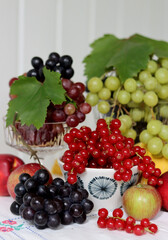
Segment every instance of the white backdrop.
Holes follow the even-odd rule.
[[[168,21],[168,1],[164,0],[0,0],[0,71],[1,75],[0,80],[0,153],[12,153],[18,155],[18,152],[6,145],[4,139],[2,117],[6,114],[7,104],[9,100],[9,88],[8,83],[11,78],[19,75],[25,72],[31,68],[30,61],[33,56],[39,56],[46,60],[50,52],[56,51],[62,55],[67,54],[72,56],[74,60],[73,67],[76,71],[72,81],[80,81],[85,82],[85,78],[83,74],[84,68],[82,61],[86,55],[90,52],[89,44],[97,38],[102,36],[107,33],[115,34],[118,37],[125,38],[135,33],[139,33],[154,38],[168,41],[168,29],[167,25]],[[86,126],[90,123],[94,113],[90,113],[85,122]]]

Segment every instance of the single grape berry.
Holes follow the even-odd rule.
[[[19,197],[23,197],[23,196],[26,192],[26,190],[24,184],[20,183],[16,184],[16,185],[14,189],[15,194]]]
[[[10,210],[13,214],[18,215],[19,215],[19,212],[20,204],[19,204],[15,201],[11,204],[10,209]]]
[[[62,67],[63,66],[64,68],[68,68],[72,65],[73,61],[71,57],[72,56],[66,55],[60,57],[59,61]]]
[[[55,229],[59,226],[61,222],[59,214],[55,213],[57,214],[49,215],[48,217],[47,226],[51,229]]]
[[[46,184],[48,182],[50,175],[49,177],[49,172],[45,169],[39,169],[39,171],[38,169],[34,175],[34,179],[39,183],[42,185],[42,184]]]
[[[47,69],[53,70],[56,65],[56,64],[55,60],[49,59],[45,62],[45,64]]]
[[[42,65],[43,67],[43,60],[39,57],[33,57],[31,61],[32,66],[36,69],[39,69]]]
[[[39,211],[35,213],[34,218],[34,224],[38,226],[46,226],[47,224],[48,218],[48,214],[46,212],[42,210],[43,211]]]
[[[22,173],[19,177],[19,181],[24,184],[31,176],[27,173]]]
[[[34,69],[32,69],[27,72],[27,77],[34,77],[38,79],[39,79],[39,77],[38,70]]]
[[[51,53],[50,53],[48,58],[55,61],[56,64],[59,63],[60,55],[58,53],[54,52],[53,52]]]

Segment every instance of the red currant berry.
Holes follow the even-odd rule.
[[[112,215],[113,213],[113,217],[117,217],[122,218],[123,214],[123,212],[121,208],[116,208],[115,210],[114,208]]]
[[[156,233],[158,230],[158,228],[156,224],[150,224],[148,228],[152,233]]]
[[[145,156],[143,157],[143,161],[145,164],[149,164],[152,160],[150,156]]]
[[[153,176],[149,176],[148,181],[148,185],[155,186],[156,186],[158,181],[157,182],[157,177]]]
[[[118,230],[124,230],[126,225],[125,221],[122,219],[115,219],[115,228]]]
[[[126,219],[126,224],[129,225],[134,225],[136,221],[135,218],[131,217],[133,216],[128,216]]]
[[[149,226],[150,222],[148,218],[145,218],[141,220],[141,225],[145,228]]]
[[[122,174],[117,170],[114,174],[114,179],[117,181],[121,181],[122,179]]]
[[[135,225],[133,229],[133,233],[138,236],[140,236],[144,234],[144,227],[142,225],[138,224],[136,225]]]
[[[110,123],[110,128],[113,129],[119,129],[121,126],[121,121],[118,119],[113,119]]]
[[[157,177],[159,177],[161,174],[161,170],[159,168],[155,168],[154,176],[155,175]]]
[[[100,217],[107,218],[108,214],[108,210],[106,208],[102,208],[98,210],[98,216]]]
[[[77,175],[75,174],[69,174],[67,179],[68,183],[73,184],[77,182]]]
[[[110,218],[107,219],[106,226],[108,230],[115,230],[116,229],[115,226],[115,219],[110,217]]]
[[[125,230],[127,233],[133,233],[134,226],[132,225],[127,224],[129,225],[127,225],[126,223]]]
[[[97,221],[97,224],[99,228],[106,228],[106,225],[107,219],[103,217],[99,217]]]

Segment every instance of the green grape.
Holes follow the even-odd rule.
[[[148,142],[147,147],[148,151],[152,154],[155,155],[159,154],[162,150],[163,146],[163,144],[162,140],[158,137],[155,137],[151,138]]]
[[[162,126],[162,122],[158,120],[150,120],[152,121],[148,122],[147,127],[148,132],[153,135],[157,135],[160,131]]]
[[[110,110],[110,104],[106,101],[100,101],[98,104],[98,111],[103,114],[105,114],[109,112]]]
[[[144,86],[142,82],[140,81],[136,81],[137,88],[142,88]]]
[[[137,103],[141,103],[143,101],[144,97],[144,93],[140,90],[137,90],[131,94],[131,98],[133,102]]]
[[[147,144],[149,140],[153,137],[147,130],[144,130],[140,133],[139,138],[140,142],[145,143],[143,144]]]
[[[168,83],[168,70],[164,68],[160,68],[156,71],[155,76],[160,84],[164,84]]]
[[[165,58],[161,59],[161,66],[164,68],[168,69],[168,58]]]
[[[140,104],[138,103],[136,103],[132,101],[131,101],[126,105],[130,108],[139,108],[140,106]]]
[[[127,81],[124,82],[124,87],[127,92],[134,92],[135,91],[137,86],[136,82],[133,78],[129,78],[125,80]]]
[[[124,134],[126,132],[127,128],[127,127],[124,121],[120,120],[121,121],[121,125],[119,129],[120,129],[121,133]]]
[[[120,103],[123,104],[128,104],[128,102],[129,102],[131,98],[130,93],[124,90],[120,90],[122,91],[119,91],[118,96],[117,98]]]
[[[151,77],[151,73],[149,71],[145,70],[143,72],[142,70],[139,74],[139,80],[143,83]]]
[[[158,95],[160,99],[164,99],[168,98],[168,84],[166,85],[162,85],[158,93]]]
[[[112,119],[111,117],[106,117],[105,120],[108,125],[109,125]]]
[[[130,116],[125,114],[124,114],[120,116],[119,115],[119,120],[124,123],[125,123],[126,127],[127,128],[129,128],[127,129],[131,128],[132,124],[132,120]]]
[[[158,68],[158,65],[154,60],[150,60],[147,65],[147,69],[151,74],[155,73]]]
[[[86,97],[86,102],[90,104],[92,106],[94,106],[98,103],[99,99],[98,95],[95,93],[93,93],[89,92]]]
[[[103,87],[98,93],[98,97],[103,100],[107,100],[110,99],[111,95],[111,91],[107,88]]]
[[[93,93],[97,93],[98,92],[102,89],[103,85],[103,83],[101,79],[97,77],[94,77],[90,79],[89,80],[87,84],[88,86],[88,90]]]
[[[157,105],[158,101],[158,97],[155,92],[151,91],[149,91],[145,93],[144,96],[144,103],[148,106],[153,107]]]
[[[158,134],[161,139],[165,141],[168,141],[168,125],[162,125],[160,130],[159,134]]]
[[[168,144],[165,144],[162,149],[162,153],[165,158],[168,159]]]
[[[154,88],[154,92],[158,94],[158,92],[159,92],[161,88],[161,84],[157,81],[157,84],[155,90]]]
[[[136,131],[133,129],[131,128],[127,130],[124,135],[125,137],[134,139],[135,140],[137,135]]]
[[[147,90],[152,90],[156,89],[157,85],[157,79],[153,77],[150,77],[146,82],[145,80],[144,85],[146,89]]]
[[[164,105],[160,106],[160,116],[164,118],[168,118],[168,105]]]
[[[133,121],[138,122],[142,120],[144,116],[144,111],[138,108],[133,108],[135,109],[131,109],[130,114],[133,120]]]
[[[120,81],[117,77],[113,76],[108,77],[105,81],[105,87],[109,89],[111,91],[116,91],[120,86]]]

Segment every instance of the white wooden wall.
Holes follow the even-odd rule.
[[[3,130],[2,117],[6,114],[7,104],[9,100],[9,88],[8,83],[10,78],[20,75],[30,69],[30,61],[33,56],[39,56],[46,60],[50,52],[55,51],[59,52],[61,55],[68,54],[72,56],[74,60],[73,66],[75,70],[74,81],[81,81],[85,82],[85,78],[83,74],[84,68],[82,61],[86,55],[90,52],[89,44],[95,39],[102,36],[106,33],[110,33],[122,38],[127,37],[135,33],[139,33],[156,39],[160,39],[168,41],[168,1],[164,0],[0,0],[0,91],[0,153],[13,153],[18,154],[15,150],[5,144]],[[90,124],[91,114],[86,120],[85,124]]]

